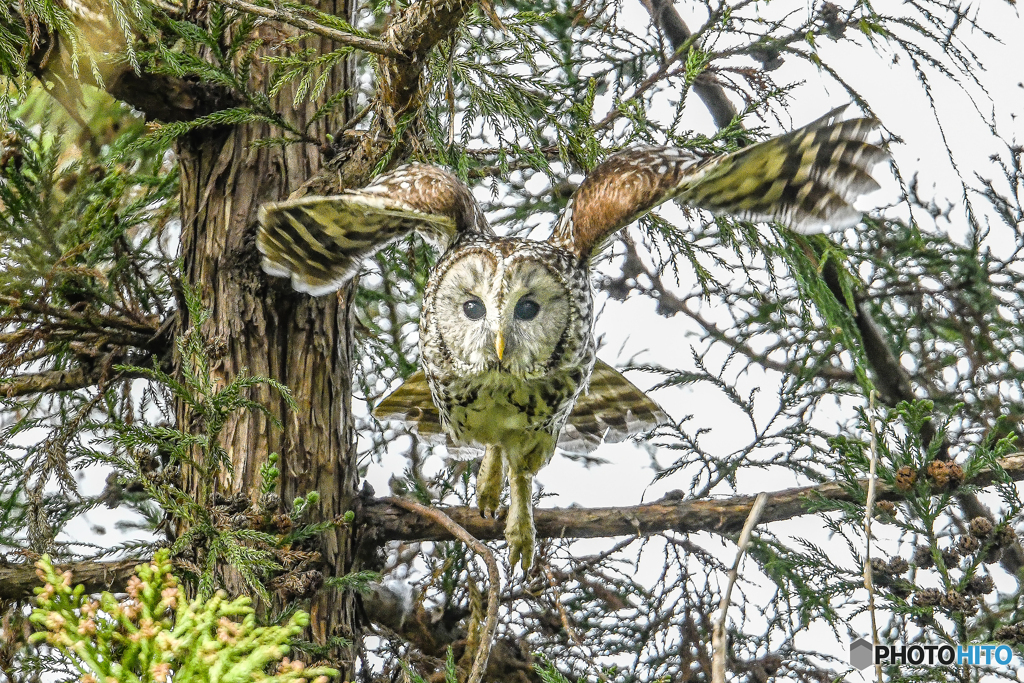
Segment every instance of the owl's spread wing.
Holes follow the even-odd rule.
[[[592,451],[605,442],[620,442],[634,434],[652,429],[669,419],[655,402],[612,367],[599,360],[595,364],[588,390],[580,395],[559,437],[558,447],[569,453],[584,453]],[[425,374],[418,370],[373,409],[372,415],[379,420],[401,420],[425,441],[446,444],[451,452],[459,457],[479,454],[477,450],[455,445],[444,435],[439,412],[433,402]]]
[[[403,422],[407,428],[428,444],[445,446],[449,455],[457,459],[471,459],[480,456],[480,448],[455,442],[443,429],[439,412],[433,401],[425,373],[421,370],[413,373],[394,391],[386,397],[370,413],[379,421],[391,420]]]
[[[595,450],[602,442],[615,443],[620,442],[638,433],[651,430],[669,420],[658,404],[616,370],[601,360],[596,360],[587,390],[580,395],[559,437],[557,446],[568,453],[585,453]]]
[[[797,130],[726,155],[702,159],[685,150],[668,147],[641,147],[620,152],[596,167],[575,192],[549,241],[585,259],[608,236],[669,199],[719,214],[750,220],[777,220],[800,232],[816,232],[828,227],[837,229],[856,224],[862,215],[851,204],[860,195],[880,188],[870,174],[872,168],[889,157],[887,151],[867,140],[875,136],[879,121],[870,117],[839,121],[844,106]]]
[[[433,402],[429,386],[424,372],[420,370],[411,375],[393,392],[385,398],[373,409],[372,416],[379,420],[395,420],[404,422],[422,437],[429,439],[443,434],[439,411]]]
[[[470,191],[456,176],[441,168],[423,164],[409,164],[381,177],[365,188],[327,197],[313,196],[266,204],[260,208],[257,247],[263,255],[263,269],[272,276],[291,277],[294,289],[316,295],[322,295],[338,289],[354,276],[363,260],[396,239],[416,230],[445,250],[460,232],[471,231],[490,234],[491,230]]]

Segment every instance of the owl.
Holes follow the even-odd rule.
[[[803,128],[730,154],[704,157],[673,147],[636,147],[617,153],[596,167],[570,198],[549,239],[542,241],[496,236],[469,189],[452,173],[431,165],[409,164],[381,177],[367,187],[331,197],[306,197],[262,206],[257,243],[266,273],[290,278],[295,290],[321,296],[349,282],[367,256],[415,229],[442,251],[425,289],[418,337],[422,367],[374,409],[377,418],[403,420],[424,437],[443,439],[454,448],[482,448],[483,456],[475,484],[480,514],[495,516],[507,480],[510,493],[505,531],[511,565],[529,569],[534,556],[533,478],[558,449],[585,453],[605,441],[617,441],[667,420],[659,406],[609,365],[596,359],[590,259],[605,239],[666,200],[750,220],[777,220],[803,232],[854,225],[862,215],[851,205],[859,194],[879,188],[869,171],[888,154],[871,140],[878,121],[866,118],[841,120],[842,107]]]

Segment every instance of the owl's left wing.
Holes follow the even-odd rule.
[[[272,275],[291,278],[294,289],[316,295],[326,294],[344,285],[356,274],[363,260],[391,242],[416,230],[444,250],[463,231],[491,234],[491,230],[470,191],[455,175],[441,168],[424,164],[409,164],[379,178],[369,186],[334,196],[313,196],[266,204],[260,208],[257,247],[263,255],[263,270]]]
[[[603,443],[617,443],[639,433],[652,430],[659,425],[666,423],[670,420],[658,404],[616,370],[601,360],[597,360],[591,375],[589,386],[579,397],[558,439],[558,447],[569,453],[589,453]]]
[[[828,226],[836,229],[856,224],[862,215],[852,205],[857,196],[880,188],[870,174],[871,168],[888,158],[888,152],[868,139],[876,136],[878,121],[871,118],[840,120],[843,106],[800,129],[728,154],[703,159],[688,151],[670,147],[638,147],[615,154],[590,173],[571,198],[549,241],[585,259],[603,240],[663,202],[674,198],[683,204],[749,220],[777,220],[800,232],[816,232]]]
[[[557,446],[568,453],[589,453],[605,442],[618,443],[635,434],[652,429],[668,421],[668,417],[654,401],[613,368],[597,359],[588,389],[581,393],[558,439]],[[451,452],[459,457],[475,454],[452,443],[443,431],[439,412],[433,402],[425,374],[418,370],[373,409],[372,415],[379,420],[400,420],[427,442],[446,444]]]

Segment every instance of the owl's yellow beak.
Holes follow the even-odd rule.
[[[501,331],[497,331],[495,339],[495,348],[499,362],[502,361],[505,347],[505,342],[503,334]]]

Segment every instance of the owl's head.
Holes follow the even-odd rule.
[[[434,272],[427,289],[427,300],[424,310],[427,332],[440,335],[440,341],[463,371],[475,373],[498,369],[519,376],[537,375],[544,372],[565,334],[577,317],[567,282],[552,248],[541,243],[506,238],[452,250]]]

